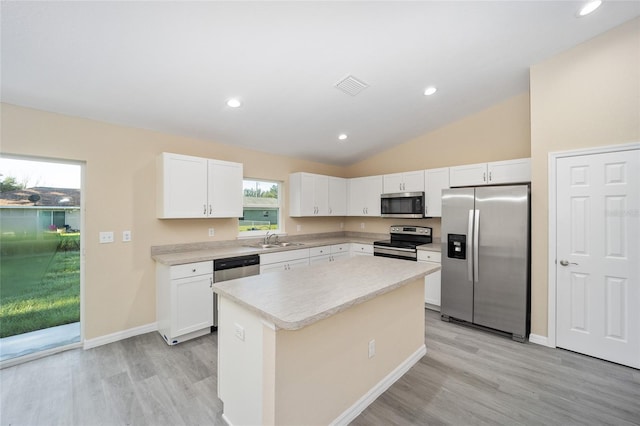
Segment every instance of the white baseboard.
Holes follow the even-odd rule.
[[[156,322],[136,327],[118,332],[106,335],[91,339],[85,339],[83,346],[85,350],[111,343],[131,337],[155,331],[157,331],[157,323]]]
[[[529,337],[529,342],[540,345],[548,347],[553,347],[549,342],[548,337],[534,334],[530,334]]]
[[[347,425],[359,415],[373,402],[399,379],[426,354],[426,346],[423,344],[418,350],[411,355],[390,373],[372,388],[349,408],[329,424],[333,425]]]

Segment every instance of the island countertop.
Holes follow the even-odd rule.
[[[280,329],[297,330],[407,284],[439,270],[440,264],[415,262],[374,256],[356,256],[325,264],[318,264],[303,268],[264,274],[213,284],[213,291],[256,313]]]

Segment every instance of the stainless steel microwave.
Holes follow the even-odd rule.
[[[425,218],[425,197],[424,192],[406,192],[404,193],[389,193],[381,195],[381,217],[407,218]]]

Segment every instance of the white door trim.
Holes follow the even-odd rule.
[[[567,151],[554,152],[548,153],[548,265],[548,315],[547,346],[556,348],[556,258],[557,254],[556,249],[556,184],[557,174],[556,165],[558,159],[567,157],[615,152],[640,149],[640,142],[636,142],[626,144],[605,146]]]

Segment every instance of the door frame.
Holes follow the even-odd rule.
[[[556,198],[557,172],[557,160],[562,158],[578,156],[599,154],[626,151],[640,149],[640,142],[633,143],[613,145],[579,149],[567,151],[551,152],[548,155],[548,268],[548,303],[547,307],[548,315],[547,340],[547,346],[555,348],[557,343],[556,322],[557,305],[556,300],[556,270],[557,248],[556,244],[557,232],[556,216],[557,212]]]

